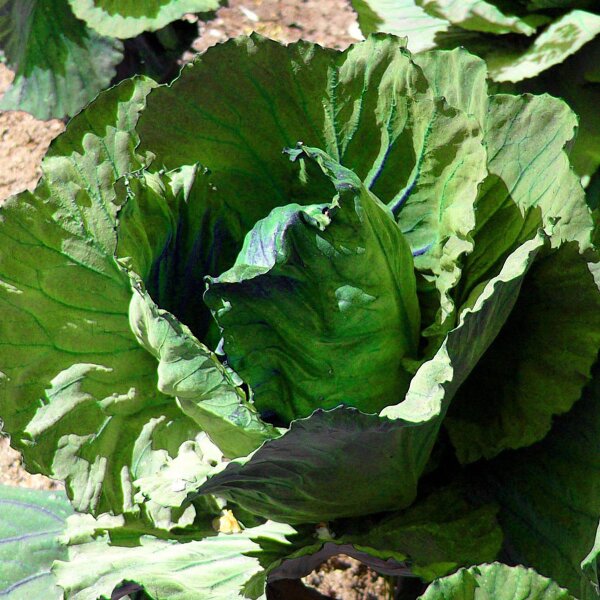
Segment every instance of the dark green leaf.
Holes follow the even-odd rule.
[[[583,576],[580,565],[594,544],[600,511],[600,426],[599,378],[597,374],[583,397],[568,415],[556,419],[552,430],[544,440],[530,448],[509,452],[486,466],[482,474],[490,484],[501,507],[500,518],[505,537],[505,555],[508,561],[532,567],[543,575],[551,578],[581,600],[597,598],[591,583]]]
[[[252,388],[257,408],[264,413],[275,414],[285,422],[310,415],[316,408],[329,409],[339,405],[354,406],[368,413],[375,413],[404,397],[411,377],[403,363],[417,358],[420,319],[411,251],[391,212],[366,189],[352,172],[341,167],[320,151],[305,148],[306,155],[322,162],[339,193],[328,206],[288,206],[276,209],[249,233],[241,253],[232,269],[210,282],[205,298],[223,331],[226,353],[232,366]]]
[[[279,439],[267,442],[250,457],[233,461],[200,488],[200,493],[215,493],[236,502],[258,514],[290,522],[314,522],[401,508],[410,505],[415,498],[417,482],[426,464],[447,406],[456,391],[495,337],[512,309],[525,273],[545,241],[539,237],[524,244],[508,258],[500,274],[489,282],[473,307],[463,312],[459,325],[449,335],[435,356],[418,370],[403,402],[386,407],[379,416],[365,414],[350,408],[342,407],[329,411],[318,411],[308,418],[293,422],[289,431]],[[370,480],[378,482],[376,486],[364,486],[367,465]]]

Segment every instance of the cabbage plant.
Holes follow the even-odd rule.
[[[15,79],[0,101],[0,109],[26,111],[43,120],[73,116],[113,80],[121,71],[130,74],[143,72],[159,79],[167,75],[172,65],[197,34],[196,28],[190,25],[191,37],[185,26],[169,25],[189,12],[203,12],[215,10],[219,5],[219,0],[77,0],[0,0],[0,49],[9,67],[15,71]]]
[[[547,92],[566,99],[581,119],[581,130],[571,158],[580,175],[592,175],[600,164],[600,131],[596,114],[596,107],[600,101],[598,68],[600,20],[599,4],[593,0],[469,0],[458,2],[447,0],[352,0],[362,31],[366,35],[375,31],[384,31],[409,37],[408,47],[416,51],[437,47],[447,49],[464,46],[486,59],[491,79],[506,85],[515,84],[518,91]]]
[[[343,551],[383,572],[408,579],[423,598],[594,598],[597,591],[597,528],[600,511],[600,405],[594,367],[600,345],[599,259],[592,241],[593,224],[583,191],[563,148],[572,141],[578,120],[564,102],[548,96],[489,94],[485,62],[463,50],[409,53],[402,39],[379,34],[342,52],[303,42],[285,46],[256,35],[228,41],[197,58],[170,87],[144,78],[129,79],[104,93],[75,118],[48,151],[39,188],[9,199],[1,209],[0,417],[30,470],[63,480],[74,511],[58,538],[66,551],[54,565],[54,576],[68,598],[93,599],[140,590],[149,598],[263,598],[278,579],[301,577],[329,556]]]

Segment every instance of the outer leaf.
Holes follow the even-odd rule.
[[[526,240],[531,239],[542,225],[552,231],[552,243],[556,246],[567,240],[577,240],[582,248],[588,248],[593,225],[578,178],[571,169],[564,147],[573,139],[577,118],[564,102],[548,97],[496,95],[485,101],[485,67],[482,61],[461,50],[421,52],[416,58],[436,93],[447,98],[449,104],[475,116],[485,124],[490,175],[479,190],[474,250],[465,258],[457,299],[459,305],[469,302],[469,293],[478,294],[481,286],[499,271],[506,256]],[[588,326],[597,318],[599,298],[593,278],[583,258],[578,257],[576,247],[571,246],[545,259],[533,273],[505,330],[489,351],[453,404],[446,422],[462,460],[476,460],[483,455],[490,456],[504,448],[529,444],[543,437],[549,428],[552,415],[569,409],[579,397],[598,351],[598,327]],[[565,314],[571,314],[566,324],[574,328],[562,342],[556,325]],[[547,377],[560,372],[561,385],[546,386]],[[481,405],[481,394],[495,401]],[[517,335],[522,341],[515,351],[514,342]],[[549,139],[541,150],[539,139]],[[546,304],[543,299],[549,297],[554,300]],[[556,287],[556,292],[541,291]],[[557,344],[565,350],[556,352]]]
[[[15,72],[15,80],[0,101],[0,109],[26,111],[41,119],[74,115],[100,91],[108,85],[116,73],[116,66],[122,59],[123,47],[119,41],[102,37],[73,16],[67,0],[0,0],[0,46],[6,57],[8,64]]]
[[[497,81],[504,82],[515,82],[536,76],[545,70],[564,61],[568,57],[576,52],[600,33],[600,16],[591,12],[579,10],[574,10],[556,20],[536,38],[532,45],[522,53],[496,54],[492,51],[486,58],[490,71],[490,76]]]
[[[389,514],[370,523],[369,518],[343,525],[341,531],[334,531],[336,537],[333,541],[337,544],[348,544],[369,554],[384,559],[406,560],[412,574],[428,581],[447,574],[460,567],[490,561],[496,558],[502,544],[502,533],[496,518],[498,507],[492,504],[478,505],[473,504],[467,488],[461,490],[456,485],[434,491],[422,500],[418,501],[405,511]]]
[[[594,257],[578,257],[578,247],[588,247],[593,226],[578,179],[571,169],[563,147],[572,136],[576,121],[573,114],[564,103],[547,97],[519,97],[501,95],[492,97],[488,115],[488,139],[490,176],[483,186],[479,197],[474,251],[465,260],[458,304],[470,303],[479,292],[480,286],[500,268],[507,253],[534,235],[540,225],[553,230],[552,245],[575,239],[579,244],[571,244],[544,258],[530,272],[514,311],[504,330],[455,399],[446,422],[461,461],[473,461],[483,456],[490,457],[507,448],[528,445],[542,438],[550,428],[552,416],[567,411],[580,396],[600,347],[598,327],[592,326],[599,313],[600,296],[592,273]],[[540,139],[549,140],[540,150]],[[482,396],[491,400],[483,405],[480,400]]]
[[[237,534],[219,534],[199,541],[179,542],[142,536],[138,545],[131,547],[111,545],[106,534],[87,539],[80,534],[71,542],[68,562],[56,562],[54,571],[60,584],[71,600],[95,600],[99,597],[110,597],[114,589],[124,581],[139,584],[150,598],[157,600],[165,598],[176,600],[232,600],[259,596],[246,594],[243,588],[269,564],[293,551],[294,547],[287,538],[295,535],[295,530],[286,524],[267,523]]]
[[[553,415],[567,412],[580,397],[583,388],[589,380],[591,368],[595,362],[600,348],[600,293],[592,270],[597,271],[597,264],[589,264],[579,254],[576,245],[571,244],[539,260],[531,269],[512,314],[500,335],[460,391],[445,422],[461,462],[470,462],[483,457],[490,458],[504,449],[527,446],[543,438],[550,429]]]
[[[157,459],[153,465],[154,471],[149,469],[141,473],[141,477],[134,482],[139,491],[134,498],[136,502],[143,505],[146,514],[155,528],[169,531],[172,537],[174,528],[181,534],[183,528],[189,528],[188,532],[193,531],[193,535],[199,536],[202,530],[209,530],[210,521],[221,513],[223,503],[209,496],[204,497],[202,502],[196,502],[193,506],[185,502],[188,493],[206,480],[207,476],[222,460],[222,455],[217,447],[209,440],[205,434],[201,433],[192,441],[186,441],[180,446],[176,458],[171,458],[166,452],[162,462]]]
[[[249,233],[241,253],[232,269],[210,282],[205,298],[223,330],[226,354],[233,367],[251,387],[259,410],[275,414],[285,422],[310,415],[317,408],[329,409],[341,404],[373,413],[403,398],[411,377],[402,361],[416,359],[420,320],[413,264],[410,248],[389,210],[367,191],[355,175],[318,150],[306,149],[307,155],[320,161],[329,173],[339,194],[328,207],[313,206],[302,209],[296,204],[276,209]]]
[[[540,223],[536,208],[541,210],[541,221],[550,233],[554,247],[565,241],[577,241],[583,251],[589,248],[594,225],[578,178],[573,172],[564,149],[573,139],[577,125],[577,117],[564,102],[550,97],[525,95],[521,97],[499,94],[491,98],[486,119],[486,139],[488,143],[490,176],[482,186],[478,200],[477,226],[474,235],[476,241],[474,251],[466,259],[463,290],[469,290],[495,273],[507,251],[533,236]],[[539,141],[547,136],[547,141],[541,149]],[[495,224],[501,220],[504,226],[498,228]]]
[[[448,573],[461,566],[468,566],[495,559],[501,544],[502,534],[496,519],[497,505],[477,505],[469,501],[473,491],[452,486],[435,491],[406,510],[378,516],[333,522],[326,525],[322,523],[317,529],[318,541],[305,540],[306,545],[271,570],[268,577],[269,581],[304,577],[330,557],[342,553],[356,558],[380,573],[399,576],[418,576],[428,581]]]
[[[532,567],[542,574],[556,581],[582,600],[598,597],[592,586],[582,575],[580,564],[594,544],[600,511],[600,422],[599,381],[597,371],[595,377],[583,398],[568,415],[556,419],[553,429],[543,441],[530,448],[508,453],[486,466],[484,476],[502,507],[500,518],[505,537],[505,556],[508,561]]]
[[[435,357],[420,368],[413,379],[408,394],[402,403],[385,408],[379,416],[362,414],[354,409],[342,407],[328,412],[318,411],[310,418],[293,422],[290,430],[277,440],[267,442],[249,458],[234,461],[200,488],[200,493],[214,493],[233,500],[259,514],[290,522],[314,522],[405,507],[414,501],[417,482],[424,468],[448,403],[502,326],[514,304],[524,274],[544,241],[539,238],[525,244],[509,257],[498,277],[490,281],[472,309],[464,311],[458,327],[450,333]],[[374,487],[364,486],[364,471],[355,468],[357,464],[369,465],[369,475],[379,484]],[[302,495],[297,493],[301,481]]]
[[[487,81],[488,76],[486,63],[480,58],[470,53],[462,47],[450,51],[442,50],[434,50],[414,55],[414,60],[423,71],[425,76],[435,95],[446,99],[449,105],[476,118],[481,125],[486,124],[489,99]],[[494,128],[488,128],[488,135],[496,133]]]
[[[133,480],[163,463],[168,455],[175,456],[181,443],[194,438],[199,428],[179,410],[174,401],[156,390],[156,361],[138,342],[129,326],[129,304],[132,293],[129,279],[115,261],[117,203],[113,187],[116,178],[139,165],[133,154],[132,129],[150,86],[145,81],[127,82],[103,95],[84,115],[72,121],[66,133],[57,140],[44,164],[45,177],[35,193],[25,193],[4,203],[0,233],[6,250],[0,259],[2,312],[0,365],[3,375],[0,403],[1,416],[14,444],[24,452],[29,468],[65,480],[77,510],[135,512]]]
[[[128,38],[133,37],[145,31],[155,31],[180,18],[186,13],[193,12],[204,12],[215,10],[219,5],[219,0],[144,0],[68,0],[75,15],[100,34],[111,37],[122,38]]]
[[[173,458],[168,457],[157,473],[148,473],[136,482],[136,486],[141,490],[136,501],[157,504],[157,512],[163,509],[182,509],[189,492],[205,481],[208,474],[222,461],[223,455],[203,432],[197,436],[196,440],[185,442],[179,449],[177,457]],[[223,505],[207,496],[208,503],[203,508],[211,515],[218,515]],[[155,522],[164,521],[158,525],[167,530],[174,520],[171,513],[176,511],[164,510],[167,519],[155,518]],[[191,521],[196,515],[195,507],[185,506]],[[148,510],[154,510],[151,506]]]
[[[539,76],[521,83],[519,88],[532,93],[548,92],[555,96],[565,99],[578,116],[580,121],[576,139],[570,154],[571,163],[579,175],[593,175],[600,164],[600,126],[595,108],[598,102],[598,77],[593,74],[600,63],[600,41],[597,36],[593,41],[588,43],[582,51],[576,53],[560,64],[544,72]]]
[[[534,236],[540,221],[527,216],[525,229],[521,213],[528,216],[535,207],[541,208],[544,226],[552,232],[554,246],[563,241],[578,241],[583,250],[589,248],[593,223],[578,176],[572,171],[565,148],[572,144],[578,124],[576,115],[565,102],[544,94],[540,96],[499,94],[487,97],[485,63],[462,49],[451,51],[430,51],[415,56],[435,94],[445,97],[450,105],[475,116],[482,123],[488,155],[489,175],[480,189],[477,201],[477,224],[474,233],[476,241],[473,251],[466,256],[467,271],[472,271],[462,278],[461,286],[474,283],[473,268],[477,263],[479,271],[491,268],[496,272],[502,259],[523,241]],[[504,212],[511,217],[502,228],[494,225]],[[516,230],[509,234],[507,228]],[[578,68],[579,75],[585,69]]]
[[[202,228],[194,231],[194,224],[203,218],[202,202],[207,190],[206,180],[192,167],[151,179],[151,185],[131,176],[128,190],[115,185],[116,179],[140,167],[133,150],[135,137],[132,131],[151,84],[139,81],[126,83],[101,96],[54,144],[44,165],[45,177],[34,194],[26,193],[4,204],[0,232],[11,251],[4,254],[0,263],[3,308],[1,366],[4,375],[0,413],[17,446],[22,448],[31,467],[66,481],[78,510],[139,514],[134,481],[155,473],[179,453],[181,444],[195,439],[202,425],[218,440],[226,439],[225,451],[235,456],[247,454],[274,432],[259,421],[232,376],[204,346],[168,312],[159,310],[127,268],[139,269],[161,300],[168,283],[192,262],[202,278],[205,262],[195,260],[210,254],[203,246]],[[149,505],[146,515],[160,526],[173,527],[182,515]],[[180,283],[170,302],[185,314],[194,312],[194,305]],[[183,413],[174,396],[180,396],[192,418]],[[181,260],[163,258],[166,247]],[[120,206],[129,195],[133,196],[118,216]],[[192,323],[202,324],[201,314]]]
[[[412,0],[352,0],[353,7],[357,14],[360,28],[365,36],[378,32],[385,32],[400,36],[408,36],[407,46],[411,51],[416,52],[434,47],[436,34],[448,27],[448,21],[431,16]]]
[[[498,2],[482,0],[465,0],[458,2],[451,0],[415,0],[417,4],[424,8],[428,14],[444,19],[455,25],[467,30],[498,34],[515,33],[527,35],[531,35],[535,32],[535,28],[530,26],[527,22],[515,14],[503,10],[497,6]],[[518,5],[513,5],[513,9],[519,9]]]
[[[498,563],[492,563],[461,570],[457,573],[434,582],[420,598],[424,600],[443,600],[450,598],[457,600],[485,600],[493,598],[495,600],[575,600],[566,590],[559,587],[555,582],[540,575],[531,569],[526,569],[520,566],[512,567]]]
[[[67,547],[59,541],[66,528],[66,519],[73,511],[64,493],[59,491],[49,492],[4,486],[0,486],[0,596],[9,600],[24,600],[34,598],[42,598],[50,600],[59,600],[63,598],[62,590],[57,586],[55,578],[51,571],[52,561],[67,558]]]

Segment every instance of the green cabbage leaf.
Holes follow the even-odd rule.
[[[438,48],[451,50],[462,47],[486,59],[491,79],[503,84],[506,91],[548,93],[564,98],[580,117],[582,124],[579,135],[572,151],[572,162],[586,184],[600,164],[600,136],[596,116],[596,107],[599,101],[598,91],[597,62],[600,28],[600,13],[595,1],[577,0],[528,2],[524,0],[486,0],[454,2],[450,0],[409,0],[405,2],[387,2],[383,0],[352,0],[361,29],[365,35],[378,31],[408,37],[408,48],[414,51]]]
[[[200,13],[216,10],[219,5],[219,0],[147,0],[129,0],[116,2],[112,0],[68,0],[74,15],[103,36],[118,38],[131,38],[145,31],[155,31],[182,17],[187,13]]]

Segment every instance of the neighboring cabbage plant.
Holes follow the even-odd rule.
[[[571,159],[580,175],[592,175],[600,164],[600,122],[597,117],[597,107],[600,103],[600,72],[597,67],[600,56],[600,5],[594,0],[352,0],[364,35],[377,31],[383,31],[408,37],[408,47],[414,51],[435,48],[450,49],[463,46],[485,58],[488,64],[490,77],[497,82],[520,84],[515,88],[521,91],[547,92],[566,99],[581,119],[581,129]]]
[[[156,599],[265,598],[267,585],[306,574],[328,556],[341,552],[355,556],[382,572],[412,579],[416,597],[432,581],[425,598],[480,597],[478,588],[497,598],[593,598],[597,578],[595,537],[600,513],[600,378],[591,376],[600,346],[599,262],[591,240],[593,226],[583,191],[563,149],[575,134],[577,120],[565,103],[549,96],[488,94],[485,62],[463,50],[410,54],[395,36],[375,36],[342,52],[303,42],[284,46],[256,35],[216,46],[187,67],[170,87],[142,78],[128,80],[100,95],[49,148],[38,189],[9,199],[0,212],[0,417],[30,469],[64,481],[75,512],[60,542],[68,549],[53,571],[67,598],[121,597],[130,587]]]
[[[15,71],[15,79],[0,101],[0,110],[24,110],[43,120],[55,117],[73,116],[102,90],[106,88],[117,75],[143,73],[156,78],[168,77],[177,60],[197,34],[197,28],[183,22],[170,24],[190,12],[203,12],[215,10],[221,4],[218,0],[0,0],[0,49],[9,67]]]

